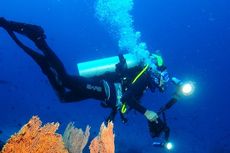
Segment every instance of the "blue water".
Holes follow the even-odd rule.
[[[169,124],[171,128],[171,140],[175,146],[171,152],[180,153],[230,153],[230,130],[229,115],[230,99],[228,94],[230,83],[229,75],[230,35],[230,3],[226,0],[179,0],[175,1],[167,0],[162,1],[152,0],[134,0],[134,7],[131,13],[133,17],[135,29],[142,33],[141,39],[146,43],[150,51],[161,50],[170,74],[186,80],[194,80],[197,89],[191,97],[181,99],[172,109],[167,112]],[[80,103],[61,104],[46,78],[35,63],[12,41],[4,30],[0,28],[0,128],[1,132],[0,139],[4,141],[30,119],[32,115],[38,115],[44,123],[51,122],[60,122],[61,126],[58,132],[62,133],[69,121],[74,121],[76,126],[84,129],[88,123],[91,127],[91,139],[97,134],[101,124],[110,111],[100,107],[100,103],[94,100],[87,100]],[[109,32],[109,28],[95,17],[95,0],[67,0],[46,0],[34,1],[28,0],[20,1],[10,0],[0,2],[0,15],[8,19],[40,25],[45,29],[48,42],[56,53],[60,57],[69,73],[76,74],[76,63],[93,59],[117,55],[119,51],[117,40],[113,33]],[[117,153],[163,153],[168,151],[161,148],[152,147],[152,140],[149,134],[145,118],[136,112],[131,112],[128,116],[129,120],[127,125],[122,125],[118,115],[115,122],[115,144]],[[142,104],[155,111],[168,100],[174,91],[170,89],[164,94],[152,94],[147,92],[142,100]],[[22,38],[24,42],[34,47],[29,40]],[[86,147],[85,152],[89,152]]]

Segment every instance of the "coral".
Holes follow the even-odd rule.
[[[74,123],[69,123],[65,130],[63,137],[63,140],[67,149],[68,149],[69,153],[82,153],[82,152],[88,141],[88,140],[90,133],[89,131],[91,127],[87,126],[85,132],[83,133],[82,129],[79,129],[74,127]]]
[[[89,130],[91,129],[88,125],[84,133],[81,129],[74,128],[74,123],[69,123],[64,133],[63,137],[59,134],[55,133],[59,126],[59,123],[51,123],[47,124],[42,127],[42,123],[37,116],[33,116],[28,123],[23,126],[19,132],[15,134],[8,140],[1,153],[69,153],[81,153],[86,145],[90,134]],[[90,153],[115,153],[114,139],[113,128],[113,123],[109,122],[107,128],[103,122],[102,124],[98,136],[93,139],[90,145]],[[64,144],[65,141],[65,146]]]
[[[9,139],[7,143],[3,148],[2,153],[68,153],[64,146],[61,135],[55,133],[59,126],[59,124],[57,123],[53,123],[47,124],[42,127],[41,128],[42,123],[38,117],[37,116],[33,116],[29,122],[23,126],[19,132],[15,134]]]
[[[113,127],[113,123],[111,122],[109,122],[107,128],[103,122],[102,125],[101,124],[99,135],[95,138],[93,139],[90,145],[90,153],[114,153],[115,151],[114,140]]]

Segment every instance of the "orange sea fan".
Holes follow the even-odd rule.
[[[4,147],[2,151],[2,153],[68,153],[64,146],[61,135],[55,133],[59,126],[59,124],[57,123],[53,123],[47,124],[42,127],[41,128],[42,123],[38,117],[37,116],[33,116],[28,123],[23,126],[20,131],[12,136],[8,141]]]
[[[92,141],[90,145],[90,153],[114,153],[115,151],[114,139],[113,128],[113,123],[111,122],[109,122],[107,128],[103,122],[100,129],[100,132],[98,136],[92,140]]]

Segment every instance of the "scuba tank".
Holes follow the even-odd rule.
[[[84,77],[90,78],[91,77],[100,76],[106,73],[111,72],[116,72],[116,65],[120,63],[121,61],[119,60],[121,60],[120,56],[112,56],[114,57],[109,57],[95,60],[79,63],[77,65],[78,75]],[[130,53],[123,55],[125,61],[127,65],[128,70],[129,69],[139,65],[139,61],[136,57],[136,56]]]

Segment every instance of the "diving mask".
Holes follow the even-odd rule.
[[[161,72],[160,76],[161,75],[162,82],[163,81],[165,83],[169,81],[169,76],[167,70],[163,70],[165,71]]]
[[[157,70],[157,71],[151,73],[151,76],[154,81],[155,84],[159,86],[165,85],[163,84],[166,83],[169,81],[169,76],[167,71],[165,68],[165,70],[161,72],[162,71]]]

